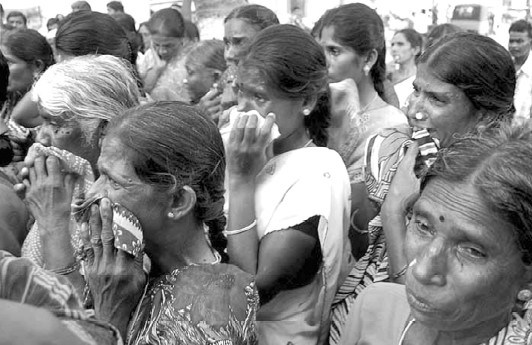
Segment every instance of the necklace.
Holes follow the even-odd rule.
[[[376,91],[375,95],[370,102],[367,103],[365,107],[358,111],[358,114],[364,114],[368,109],[375,101],[378,97],[378,93]]]
[[[313,139],[311,139],[301,148],[306,148],[307,147],[313,143]]]

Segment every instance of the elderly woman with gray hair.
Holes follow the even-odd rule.
[[[23,245],[22,254],[41,266],[60,274],[69,275],[77,286],[76,281],[80,282],[81,276],[74,274],[78,268],[73,250],[77,246],[78,230],[71,216],[71,206],[73,199],[82,197],[98,175],[96,164],[100,151],[100,142],[107,124],[114,116],[129,108],[138,105],[140,96],[136,81],[128,64],[122,59],[109,55],[76,57],[55,65],[44,74],[34,86],[33,94],[44,122],[38,133],[36,143],[31,147],[25,162],[27,166],[25,173],[24,186],[17,186],[26,190],[26,197],[30,210],[36,221]],[[57,244],[63,244],[60,249]]]

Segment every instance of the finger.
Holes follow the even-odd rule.
[[[213,88],[214,89],[210,89],[202,98],[203,101],[211,101],[218,97],[221,93],[222,92],[217,89]]]
[[[80,255],[84,258],[83,259],[89,263],[92,263],[94,259],[94,251],[91,244],[89,224],[87,222],[83,222],[81,225],[80,238],[80,246],[79,250],[81,251]]]
[[[44,178],[48,175],[47,174],[45,166],[45,157],[43,156],[39,156],[35,159],[33,168],[34,167],[37,179],[38,178]]]
[[[232,142],[241,143],[244,136],[244,131],[248,116],[244,114],[243,115],[239,115],[239,116],[235,121],[232,128],[230,135],[230,141]]]
[[[19,198],[24,199],[25,195],[26,188],[27,188],[24,182],[25,181],[29,184],[29,182],[26,178],[26,180],[24,180],[23,179],[23,183],[18,183],[13,186],[13,189]]]
[[[20,171],[20,177],[21,179],[28,178],[29,176],[29,168],[27,167],[23,167]]]
[[[221,99],[220,97],[216,97],[216,98],[209,100],[206,104],[207,107],[215,107],[221,105]]]
[[[416,159],[416,158],[419,152],[419,144],[415,141],[413,141],[411,145],[408,148],[403,159],[400,164],[400,165],[410,167],[414,168],[413,167],[415,163]]]
[[[78,177],[74,174],[68,173],[70,174],[66,174],[64,178],[63,183],[67,192],[69,193],[70,199],[72,199],[75,186],[75,182],[77,178]]]
[[[90,211],[91,213],[89,222],[90,228],[90,240],[94,253],[95,260],[99,260],[101,258],[103,249],[102,246],[101,233],[102,229],[101,216],[100,218],[99,206],[96,204],[92,204]]]
[[[48,156],[50,157],[45,158],[45,164],[47,173],[49,177],[51,177],[56,184],[57,186],[63,179],[62,173],[60,170],[60,162],[57,157],[52,156]]]
[[[103,255],[109,259],[113,257],[114,253],[114,236],[112,226],[113,225],[112,220],[113,218],[111,202],[108,198],[103,198],[100,203],[100,210],[101,220],[102,226],[101,237],[103,248]]]
[[[254,143],[256,141],[257,137],[257,131],[258,117],[259,115],[252,114],[254,115],[249,116],[248,120],[245,126],[243,141],[250,143]]]
[[[270,140],[270,136],[273,126],[275,123],[276,115],[273,113],[269,113],[266,117],[264,122],[260,130],[259,134],[259,138],[262,142],[266,143]]]
[[[37,176],[35,169],[35,167],[31,167],[29,170],[29,180],[30,184],[36,182]]]

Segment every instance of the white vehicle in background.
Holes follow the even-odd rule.
[[[475,32],[484,35],[492,35],[499,23],[500,11],[491,6],[487,6],[483,4],[474,3],[472,4],[459,4],[455,6],[450,23],[456,25],[469,32]]]

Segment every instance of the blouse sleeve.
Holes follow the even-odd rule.
[[[333,177],[330,172],[325,172],[317,173],[317,172],[306,175],[295,182],[286,192],[283,198],[276,208],[265,229],[265,235],[274,231],[287,229],[301,223],[314,216],[321,216],[324,220],[328,220],[331,207],[331,180]]]

